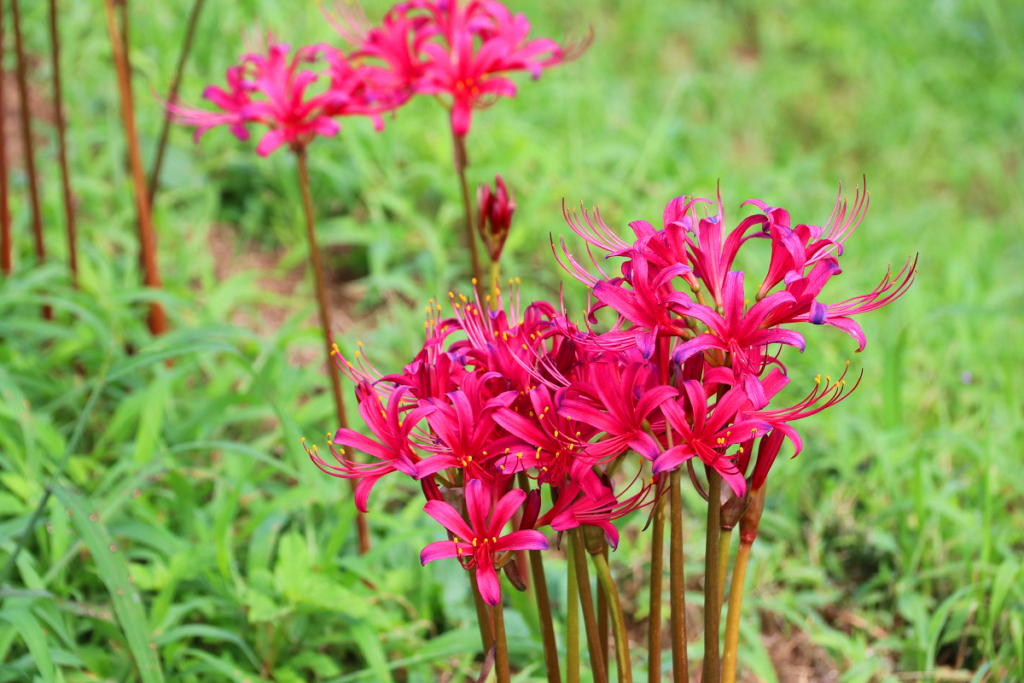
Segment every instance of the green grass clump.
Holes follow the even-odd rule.
[[[665,202],[681,193],[713,194],[719,181],[731,216],[752,195],[788,207],[798,222],[825,221],[840,179],[851,189],[866,173],[873,198],[867,221],[848,243],[837,295],[853,295],[875,284],[888,264],[920,251],[919,278],[906,298],[865,319],[869,350],[852,362],[866,377],[849,401],[810,422],[803,455],[778,463],[748,581],[741,663],[762,681],[813,680],[1019,680],[1024,678],[1023,374],[1024,140],[1024,8],[1012,2],[863,3],[647,2],[510,3],[530,16],[538,34],[561,37],[594,25],[596,43],[580,61],[521,84],[520,96],[473,118],[470,179],[482,183],[500,172],[516,190],[519,207],[504,259],[507,275],[524,275],[524,297],[553,298],[564,280],[569,306],[583,302],[583,289],[555,267],[547,235],[564,233],[560,202],[598,204],[610,225],[660,217]],[[307,280],[299,198],[289,155],[262,160],[221,130],[194,147],[186,130],[174,131],[155,213],[166,290],[141,290],[113,70],[104,25],[95,3],[62,3],[70,151],[80,230],[81,289],[70,289],[62,265],[61,210],[52,125],[37,124],[51,263],[32,268],[24,178],[19,167],[12,184],[17,273],[0,286],[0,566],[11,563],[0,588],[0,680],[436,681],[476,675],[475,616],[464,575],[448,566],[420,568],[417,551],[438,533],[414,503],[388,504],[396,485],[385,480],[374,493],[373,551],[356,556],[349,487],[316,471],[298,443],[334,429]],[[465,283],[467,266],[459,248],[459,204],[444,116],[431,102],[416,102],[389,121],[382,135],[360,120],[312,148],[314,193],[328,255],[349,314],[338,342],[347,349],[360,338],[379,367],[393,370],[417,348],[424,300]],[[250,1],[207,4],[181,96],[192,103],[241,51],[242,32],[259,26],[295,44],[334,39],[314,4]],[[171,79],[189,2],[131,3],[136,102],[145,155],[151,155],[162,113],[156,96]],[[519,680],[542,680],[539,632],[527,601],[516,594],[506,623]],[[794,383],[839,370],[854,348],[840,332],[820,331],[816,357],[791,358]],[[32,54],[46,55],[46,3],[24,3],[26,42]],[[646,536],[628,532],[611,565],[618,576],[628,577],[646,554]],[[154,341],[143,327],[144,304],[153,296],[166,306],[175,331]],[[212,252],[211,233],[229,224],[238,245]],[[559,610],[566,585],[557,561],[548,573]],[[39,92],[47,93],[46,60],[38,60],[33,75]],[[690,543],[690,576],[700,576],[698,544]],[[698,501],[691,495],[693,527],[701,525]],[[30,520],[24,551],[9,562]],[[53,323],[41,320],[43,303],[56,311]],[[387,4],[374,0],[368,13],[378,17]],[[641,620],[646,605],[628,607]]]

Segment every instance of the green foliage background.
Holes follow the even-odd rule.
[[[850,192],[866,173],[873,196],[867,221],[849,242],[833,297],[852,296],[874,285],[890,263],[920,252],[918,281],[898,304],[864,318],[870,346],[852,365],[866,376],[850,401],[807,423],[807,448],[798,460],[778,462],[749,578],[743,656],[750,675],[764,681],[788,680],[777,644],[785,641],[846,681],[1024,680],[1022,397],[1024,393],[1024,208],[1021,141],[1024,137],[1024,5],[1000,0],[823,3],[732,1],[509,3],[532,18],[536,35],[578,35],[593,25],[595,44],[580,61],[521,83],[520,96],[475,116],[470,141],[472,183],[502,174],[516,189],[519,208],[506,255],[505,274],[523,276],[523,298],[555,298],[562,280],[570,307],[583,302],[584,290],[554,266],[547,235],[565,233],[560,202],[598,204],[610,225],[660,217],[665,202],[681,193],[712,196],[718,184],[733,218],[750,196],[788,207],[798,222],[824,222],[841,180]],[[0,561],[5,564],[62,459],[68,463],[0,592],[0,681],[434,681],[476,676],[474,615],[463,573],[441,563],[421,569],[417,550],[438,536],[414,490],[386,481],[374,492],[373,552],[357,557],[348,488],[312,467],[298,441],[335,428],[318,350],[311,289],[304,278],[293,295],[268,292],[257,278],[283,278],[306,259],[293,161],[283,151],[264,161],[224,131],[211,132],[197,148],[184,130],[174,130],[155,215],[166,289],[158,294],[140,289],[134,221],[114,77],[100,0],[60,3],[71,160],[81,235],[81,289],[67,284],[53,131],[44,117],[36,121],[50,262],[33,267],[24,175],[18,166],[12,180],[17,273],[0,284]],[[343,348],[362,338],[379,368],[395,369],[418,348],[425,299],[465,284],[458,199],[444,114],[425,100],[400,111],[378,135],[362,120],[312,148],[315,199],[322,237],[355,319],[338,336]],[[336,40],[313,2],[246,0],[207,4],[181,95],[192,104],[242,51],[242,32],[265,29],[294,44]],[[135,98],[147,162],[152,152],[190,1],[131,2]],[[508,620],[517,680],[541,680],[539,638],[529,604],[514,594]],[[233,225],[243,250],[279,251],[269,273],[235,269],[221,278],[207,239],[213,225]],[[822,329],[791,367],[796,381],[840,370],[854,348],[848,337]],[[49,98],[45,2],[22,2],[33,80],[41,98]],[[628,595],[636,595],[647,546],[636,519],[611,562]],[[171,334],[151,340],[143,325],[143,304],[156,297],[174,321]],[[699,498],[692,494],[688,576],[699,578],[702,548]],[[237,320],[267,306],[284,307],[284,324],[257,334]],[[565,591],[556,557],[549,572],[556,597]],[[53,323],[40,318],[44,302],[57,312]],[[367,11],[378,18],[387,6],[375,0]]]

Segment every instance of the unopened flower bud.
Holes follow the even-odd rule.
[[[520,530],[534,529],[536,525],[542,502],[541,497],[541,493],[539,489],[533,489],[528,493],[524,504],[522,516],[519,527]]]
[[[513,214],[516,208],[514,196],[511,194],[500,175],[497,175],[494,190],[489,185],[483,184],[478,188],[478,230],[491,258],[492,262],[498,262],[510,229]]]

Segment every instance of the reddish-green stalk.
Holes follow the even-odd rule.
[[[497,604],[492,607],[492,611],[494,619],[495,653],[495,659],[496,663],[495,670],[498,683],[510,683],[510,666],[504,622],[503,605],[500,599]]]
[[[593,677],[595,683],[607,683],[607,671],[604,666],[599,640],[599,635],[586,559],[586,553],[581,528],[576,528],[569,532],[573,546],[573,559],[576,571],[579,597],[587,639]]]
[[[474,603],[477,614],[477,620],[480,633],[482,649],[485,655],[489,652],[494,643],[494,636],[488,607],[480,594],[475,572],[470,571],[469,574]]]
[[[614,583],[607,558],[604,552],[599,552],[592,555],[599,581],[604,593],[608,595],[608,602],[610,607],[615,644],[618,681],[622,683],[633,683],[627,631],[619,595]]]
[[[610,656],[609,647],[609,625],[610,620],[609,605],[609,596],[601,583],[599,581],[597,596],[597,614],[599,638],[604,666],[608,669]],[[608,551],[607,545],[605,543],[601,551],[607,558]]]
[[[705,651],[703,663],[703,681],[718,683],[720,679],[719,636],[719,558],[720,550],[719,543],[722,477],[710,467],[706,467],[708,482],[708,506],[706,540],[704,602],[704,639]]]
[[[176,104],[185,65],[190,52],[200,13],[206,0],[195,0],[190,14],[184,39],[167,99],[168,104]],[[171,107],[166,107],[165,113],[153,163],[149,176],[148,189],[148,196],[151,206],[154,200],[167,144],[172,116]]]
[[[138,225],[144,281],[149,288],[158,289],[162,286],[158,268],[156,252],[156,240],[148,201],[139,145],[135,125],[130,75],[123,35],[118,30],[113,0],[104,0],[107,24],[117,75],[121,103],[122,121],[129,153],[129,162],[138,217]],[[152,334],[158,335],[166,332],[166,320],[163,308],[158,302],[151,302],[148,318],[148,325]]]
[[[722,683],[735,683],[737,670],[740,621],[746,574],[753,542],[756,538],[758,528],[764,504],[766,487],[762,485],[760,489],[753,490],[750,494],[750,502],[740,520],[740,543],[731,585],[724,645]]]
[[[11,220],[9,208],[8,183],[8,170],[6,143],[5,118],[1,113],[6,112],[4,93],[4,70],[0,67],[0,271],[6,276],[11,273],[12,265]],[[4,53],[4,24],[2,7],[0,10],[0,58]]]
[[[482,282],[480,264],[477,250],[474,223],[474,214],[466,174],[468,163],[465,140],[465,136],[458,135],[453,132],[454,165],[459,181],[462,195],[464,212],[464,221],[468,251],[470,255],[474,289]]]
[[[31,211],[31,221],[37,259],[40,264],[46,261],[46,252],[43,231],[37,172],[35,164],[34,145],[31,127],[31,116],[27,82],[27,61],[25,56],[21,28],[19,0],[12,0],[11,4],[13,28],[17,61],[17,83],[20,100],[20,114],[23,151],[28,182]],[[44,310],[45,317],[51,317],[48,306]]]
[[[662,495],[656,504],[652,528],[652,542],[650,564],[650,584],[648,630],[648,683],[662,683],[661,662],[661,621],[663,582],[663,564],[665,513],[666,498]]]
[[[528,550],[532,581],[531,586],[536,600],[544,650],[545,663],[548,683],[561,683],[557,650],[549,595],[541,551],[537,550]],[[520,472],[518,478],[520,487],[526,491],[529,487],[529,481],[525,472]]]
[[[685,603],[685,580],[683,560],[683,551],[681,477],[680,471],[676,469],[671,472],[669,485],[670,491],[670,587],[671,613],[670,617],[673,669],[673,679],[675,683],[689,683]]]
[[[317,298],[321,330],[323,334],[327,364],[331,381],[333,398],[339,427],[347,429],[348,423],[341,383],[340,369],[334,359],[334,345],[331,334],[332,328],[326,282],[321,255],[316,236],[313,204],[309,186],[308,162],[306,147],[300,145],[295,148],[299,184],[305,219],[307,236]],[[356,523],[360,555],[367,553],[370,548],[370,540],[369,531],[365,515],[357,510]],[[357,484],[355,479],[348,479],[350,487],[354,494]]]
[[[60,62],[60,44],[58,26],[57,0],[49,0],[49,26],[51,45],[51,56],[54,100],[58,141],[58,157],[61,170],[62,189],[68,250],[69,265],[73,286],[78,287],[77,245],[74,204],[67,158],[66,137],[66,123],[63,104]]]
[[[571,540],[567,545],[567,579],[568,587],[566,627],[567,670],[566,675],[567,683],[580,683],[580,654],[579,631],[579,595],[573,546]]]

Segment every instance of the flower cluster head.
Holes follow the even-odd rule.
[[[335,360],[355,385],[361,413],[372,437],[349,429],[338,429],[327,457],[314,446],[308,450],[316,464],[331,475],[359,480],[356,506],[366,512],[372,487],[382,477],[397,472],[418,482],[427,500],[425,510],[449,535],[423,549],[422,562],[455,557],[465,568],[475,570],[484,600],[493,605],[501,598],[495,571],[514,560],[514,550],[539,550],[547,546],[546,528],[558,533],[582,526],[597,527],[613,548],[619,540],[615,520],[652,503],[664,492],[668,474],[683,467],[704,496],[696,463],[707,477],[722,476],[733,503],[745,504],[761,488],[787,439],[798,454],[803,446],[794,424],[845,399],[856,387],[844,367],[837,376],[809,381],[805,399],[784,405],[776,399],[790,381],[782,354],[785,349],[804,351],[806,326],[832,326],[854,337],[860,351],[866,342],[856,316],[890,303],[911,287],[916,271],[914,258],[866,294],[833,303],[823,291],[839,273],[844,242],[861,222],[869,200],[859,191],[851,206],[840,196],[826,225],[792,224],[788,211],[754,200],[743,204],[754,209],[728,230],[722,203],[679,196],[667,205],[659,228],[643,220],[631,223],[634,239],[629,242],[610,229],[597,212],[565,213],[569,226],[585,243],[586,260],[577,258],[562,239],[552,245],[559,263],[588,287],[592,296],[581,327],[560,309],[542,301],[521,306],[516,281],[494,301],[449,294],[449,313],[433,299],[426,308],[426,341],[417,356],[397,374],[380,374],[360,348],[350,360],[336,349]],[[738,252],[757,241],[767,242],[769,257],[759,281],[734,268]],[[598,329],[602,309],[610,309],[612,324]]]
[[[464,137],[470,129],[472,112],[490,106],[500,98],[516,96],[516,84],[507,77],[513,71],[528,71],[536,80],[544,69],[576,58],[587,48],[590,38],[564,47],[551,39],[529,39],[530,23],[524,15],[512,13],[497,0],[411,0],[397,4],[387,13],[380,26],[371,26],[361,14],[339,3],[337,12],[327,15],[338,32],[355,50],[353,57],[375,69],[374,82],[396,99],[408,99],[417,94],[440,96],[450,112],[453,134]]]
[[[224,125],[240,140],[248,140],[252,126],[265,129],[256,148],[258,154],[265,157],[283,145],[296,149],[305,146],[317,136],[332,137],[340,130],[339,118],[349,116],[368,116],[379,130],[382,126],[381,113],[394,108],[396,102],[388,98],[371,80],[375,72],[368,68],[353,65],[345,54],[332,46],[321,44],[301,47],[293,51],[288,44],[270,42],[245,53],[239,62],[227,70],[226,87],[208,86],[203,95],[216,109],[208,110],[171,104],[169,109],[178,121],[196,128],[196,141],[211,128]]]

